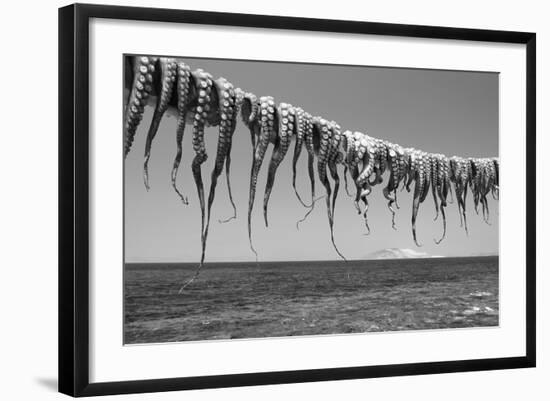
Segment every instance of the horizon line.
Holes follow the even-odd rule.
[[[309,260],[267,260],[261,261],[249,260],[227,261],[219,260],[207,261],[203,264],[220,264],[225,263],[225,264],[248,263],[260,264],[265,263],[282,263],[286,262],[297,263],[322,262],[339,262],[346,263],[346,261],[339,259],[313,259]],[[376,260],[404,260],[427,259],[465,258],[486,257],[500,257],[498,253],[491,254],[469,255],[436,256],[415,257],[413,258],[408,257],[396,258],[376,258],[346,259],[350,262],[354,262]],[[124,261],[124,264],[138,264],[142,263],[155,264],[198,264],[198,261],[156,260],[131,260],[129,261]]]

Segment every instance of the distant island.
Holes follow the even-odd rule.
[[[425,258],[444,257],[437,255],[431,255],[427,253],[418,251],[412,249],[396,248],[386,248],[369,254],[365,256],[365,259],[400,259]]]
[[[475,253],[468,255],[433,255],[420,251],[407,248],[386,248],[373,252],[369,253],[361,258],[352,258],[348,259],[349,263],[353,261],[395,259],[430,259],[435,258],[486,257],[498,257],[498,252],[485,252]],[[189,260],[181,261],[170,259],[164,259],[160,257],[148,259],[144,258],[137,260],[128,260],[124,263],[128,266],[133,264],[135,269],[137,264],[146,266],[153,265],[163,265],[169,268],[176,266],[180,267],[184,265],[188,265],[194,268],[198,262]],[[268,263],[306,263],[317,262],[344,263],[344,260],[336,259],[327,260],[323,259],[315,260],[291,260],[264,260],[259,262],[263,264]],[[220,264],[231,265],[243,265],[250,264],[256,266],[258,265],[252,260],[213,260],[205,262],[208,265]]]

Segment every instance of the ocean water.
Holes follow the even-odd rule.
[[[481,257],[350,261],[275,262],[206,264],[197,279],[179,295],[178,290],[194,273],[197,264],[125,264],[124,325],[124,344],[154,343],[184,341],[351,333],[495,326],[499,324],[499,295],[498,256]]]

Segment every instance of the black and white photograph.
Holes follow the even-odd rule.
[[[452,330],[499,326],[499,72],[490,72],[195,58],[177,55],[126,54],[123,59],[124,235],[124,345],[137,344],[326,335],[423,330]]]
[[[50,288],[58,291],[58,391],[70,397],[201,390],[216,397],[248,387],[253,397],[262,392],[269,398],[332,398],[351,393],[393,398],[450,394],[458,399],[507,395],[534,387],[525,379],[522,386],[502,387],[502,377],[519,378],[537,365],[537,260],[536,194],[537,34],[531,29],[507,29],[480,20],[469,24],[438,17],[428,21],[355,13],[341,5],[324,14],[309,6],[300,12],[270,3],[288,15],[234,9],[210,10],[76,4],[59,8],[58,283]],[[282,390],[299,386],[304,390],[286,396]]]

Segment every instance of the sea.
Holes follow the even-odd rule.
[[[499,256],[473,257],[343,261],[207,263],[203,266],[198,277],[179,294],[177,290],[195,274],[197,263],[127,263],[124,268],[124,344],[135,344],[334,334],[499,326]]]

